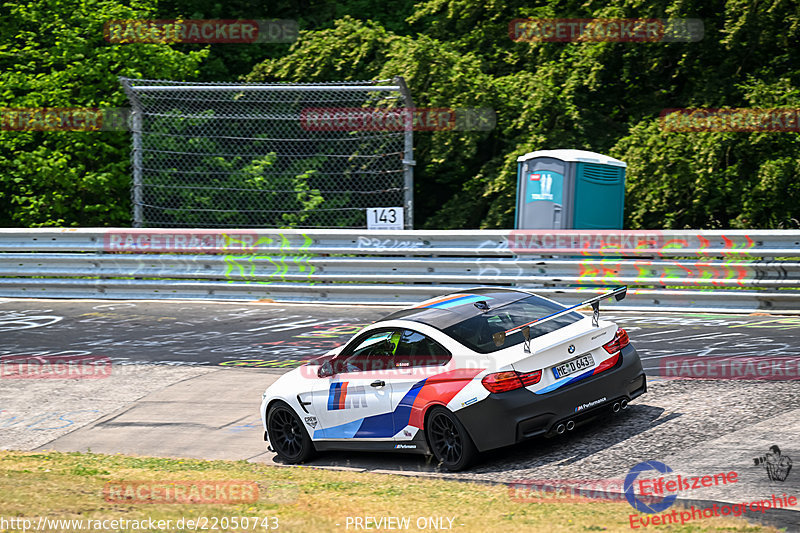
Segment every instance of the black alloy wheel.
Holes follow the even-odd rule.
[[[473,460],[477,453],[474,443],[459,420],[448,410],[442,407],[434,407],[429,415],[426,424],[426,433],[431,450],[442,465],[449,471],[459,471],[467,467]]]
[[[299,463],[307,460],[314,454],[314,448],[310,438],[297,415],[284,403],[276,403],[269,410],[267,421],[267,428],[270,444],[277,455],[288,463]]]

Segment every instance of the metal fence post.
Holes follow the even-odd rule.
[[[133,227],[138,228],[143,227],[142,166],[142,123],[141,110],[134,108],[131,115],[133,140],[132,157],[132,196],[133,218]]]
[[[131,190],[132,212],[132,226],[136,228],[143,227],[142,165],[142,108],[141,103],[134,92],[131,87],[130,80],[126,79],[121,80],[125,92],[131,102],[132,106],[130,118],[130,124],[132,135],[132,150],[131,154],[132,174],[132,186]]]
[[[415,163],[413,152],[413,128],[405,127],[403,167],[404,171],[404,187],[405,229],[413,229],[413,208],[414,180],[413,171]],[[413,99],[405,81],[403,77],[397,76],[394,81],[400,89],[401,94],[403,95],[405,107],[409,109],[414,109],[414,104]]]

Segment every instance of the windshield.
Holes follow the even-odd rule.
[[[505,342],[500,346],[496,346],[493,339],[493,333],[504,332],[532,321],[563,310],[566,308],[558,304],[533,295],[527,298],[519,300],[464,320],[442,330],[456,340],[471,349],[480,353],[489,353],[521,343],[524,339],[521,330],[505,337]],[[531,324],[530,329],[530,338],[535,338],[581,320],[584,316],[576,312],[570,312],[558,318],[550,320],[541,324]]]

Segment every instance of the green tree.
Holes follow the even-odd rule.
[[[251,0],[228,0],[222,3],[217,0],[158,0],[158,18],[169,19],[180,17],[187,19],[236,19],[261,20],[286,19],[296,21],[300,29],[307,30],[318,30],[332,27],[338,19],[349,16],[360,19],[367,19],[376,21],[389,30],[399,34],[410,32],[411,28],[404,20],[413,13],[414,0],[351,0],[332,2],[328,0],[274,0],[256,3]],[[253,66],[264,59],[285,56],[289,49],[289,43],[254,43],[250,44],[225,44],[208,47],[196,44],[180,44],[173,47],[183,51],[207,49],[209,54],[200,69],[200,75],[203,81],[232,81],[250,72]]]
[[[536,149],[575,148],[610,153],[629,161],[629,179],[626,224],[631,227],[710,227],[786,225],[798,216],[798,197],[792,181],[797,133],[668,133],[659,129],[658,115],[667,108],[697,107],[797,105],[792,95],[800,77],[797,42],[800,8],[795,4],[776,1],[763,4],[735,0],[710,2],[665,0],[645,4],[632,0],[617,0],[605,4],[552,0],[536,7],[521,1],[424,0],[406,21],[416,33],[394,33],[378,23],[343,17],[331,28],[307,32],[286,56],[266,60],[254,69],[248,80],[347,80],[406,76],[418,106],[491,107],[497,111],[497,126],[493,132],[422,132],[415,134],[417,224],[429,227],[511,227],[513,223],[517,156]],[[704,21],[705,38],[694,42],[625,43],[601,42],[514,42],[509,36],[509,22],[515,18],[696,18]]]
[[[0,18],[0,106],[126,106],[116,76],[231,81],[246,72],[245,80],[314,82],[405,77],[418,107],[493,108],[498,121],[493,131],[444,131],[415,133],[415,208],[417,228],[509,227],[513,226],[517,155],[538,149],[575,148],[608,153],[629,162],[625,220],[628,227],[786,227],[797,225],[800,196],[796,177],[798,133],[684,133],[663,131],[658,118],[663,109],[701,107],[797,107],[800,78],[800,4],[780,1],[701,0],[613,0],[601,3],[572,0],[545,0],[537,5],[521,0],[402,0],[390,4],[376,0],[276,0],[267,7],[244,0],[221,3],[215,0],[144,0],[127,7],[107,0],[4,3]],[[120,224],[128,221],[129,141],[126,133],[36,133],[0,132],[0,224]],[[102,23],[110,18],[294,18],[302,30],[298,43],[245,45],[111,45],[102,40]],[[664,43],[516,42],[508,36],[512,19],[537,18],[694,18],[703,20],[705,33],[701,41]],[[294,178],[280,185],[298,190],[292,202],[310,209],[325,200],[315,193],[314,158],[292,169]],[[239,161],[236,168],[269,169],[257,162]]]
[[[409,86],[417,107],[496,108],[491,81],[481,70],[478,55],[461,53],[448,44],[423,35],[412,37],[393,34],[374,22],[364,22],[348,17],[337,21],[333,28],[302,34],[302,38],[285,57],[260,63],[245,79],[250,82],[280,80],[299,81],[346,81],[391,78],[398,75],[403,76]],[[423,220],[440,210],[443,202],[460,194],[465,183],[481,172],[484,145],[491,142],[492,132],[480,131],[435,131],[415,133],[415,209]],[[451,221],[445,226],[476,225],[480,222],[480,211],[458,211],[459,220]]]
[[[182,79],[195,76],[206,51],[180,52],[165,44],[110,44],[103,37],[104,22],[114,19],[154,18],[155,0],[138,1],[133,8],[111,0],[27,0],[3,3],[0,18],[0,103],[1,108],[83,107],[104,108],[126,107],[128,103],[117,78],[121,76]],[[29,226],[52,225],[128,225],[130,221],[130,136],[127,132],[7,131],[0,131],[0,225]]]
[[[665,131],[658,119],[644,119],[616,144],[611,153],[629,163],[627,196],[629,226],[633,228],[726,228],[800,228],[800,158],[800,134],[773,131],[755,132],[699,132],[677,133]],[[783,79],[774,84],[751,80],[737,88],[744,96],[744,109],[794,109],[795,118],[800,104],[800,91],[792,87],[788,79]]]

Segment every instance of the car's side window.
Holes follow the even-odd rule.
[[[398,344],[395,352],[394,363],[396,368],[410,367],[433,366],[439,366],[447,364],[451,359],[451,355],[447,350],[434,340],[418,332],[410,330],[404,330]]]
[[[400,338],[400,332],[389,330],[385,330],[368,335],[359,341],[354,348],[348,350],[336,359],[334,366],[336,373],[386,370],[394,367],[393,356]]]

